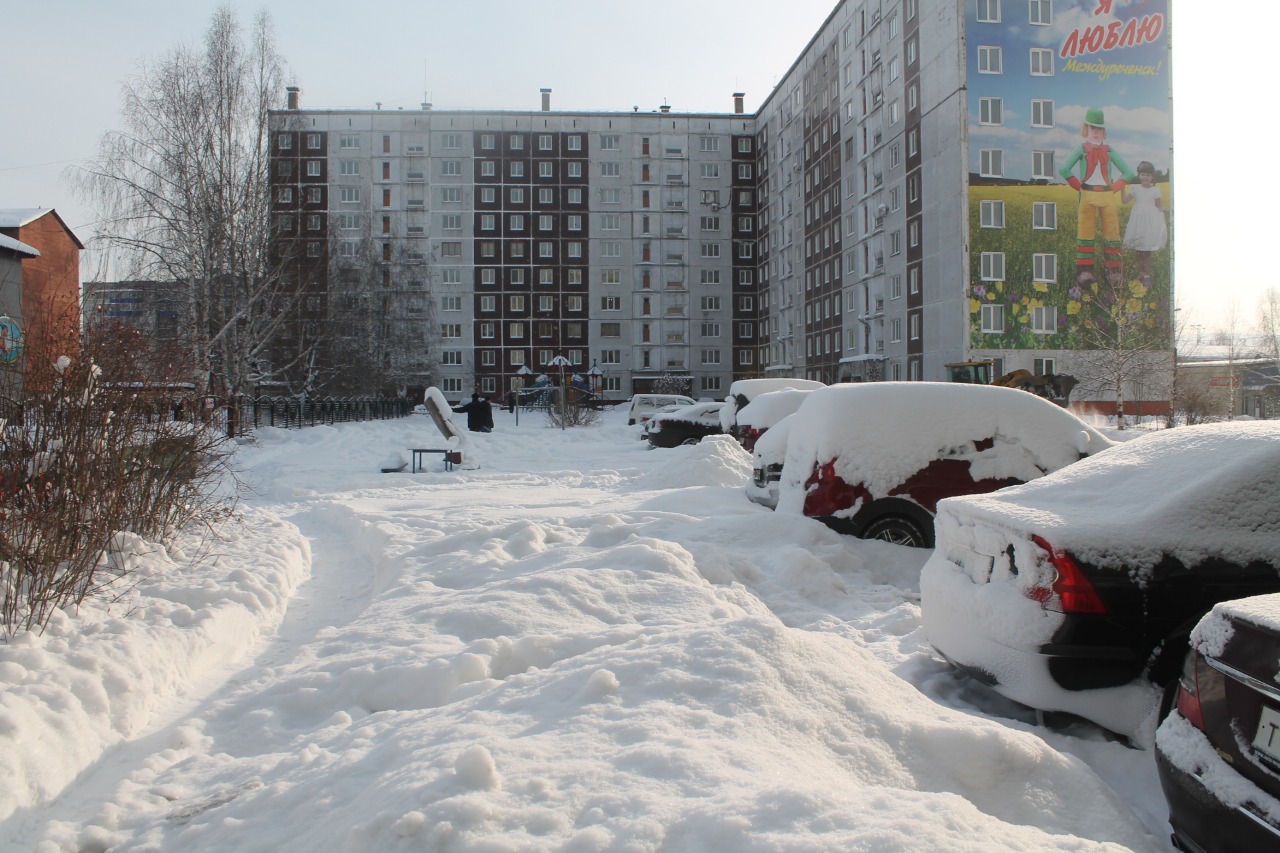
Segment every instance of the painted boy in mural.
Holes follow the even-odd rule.
[[[1104,268],[1109,277],[1122,275],[1122,241],[1119,222],[1120,192],[1137,177],[1120,156],[1106,142],[1105,116],[1101,108],[1089,108],[1081,132],[1084,141],[1072,152],[1059,172],[1068,184],[1080,194],[1078,223],[1077,286],[1088,286],[1097,280],[1095,270],[1098,243],[1097,222],[1101,219]]]

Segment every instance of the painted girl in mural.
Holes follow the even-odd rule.
[[[1077,286],[1086,286],[1097,281],[1095,269],[1098,239],[1097,228],[1098,218],[1102,223],[1102,243],[1104,268],[1109,278],[1122,275],[1122,245],[1119,221],[1120,193],[1136,177],[1124,161],[1106,142],[1105,116],[1101,108],[1089,108],[1081,132],[1084,141],[1072,153],[1059,172],[1068,184],[1080,194],[1077,259]]]
[[[1133,207],[1125,231],[1123,244],[1127,248],[1134,250],[1137,263],[1137,277],[1145,284],[1151,284],[1152,255],[1167,245],[1168,235],[1161,189],[1155,183],[1155,168],[1149,161],[1141,161],[1137,167],[1138,184],[1124,188],[1121,193],[1122,202],[1126,204],[1133,202]]]

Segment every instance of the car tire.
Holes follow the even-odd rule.
[[[700,442],[701,439],[697,437],[690,437],[682,441],[681,445],[687,446],[696,445]]]
[[[894,544],[920,548],[930,547],[932,543],[917,523],[910,519],[900,516],[888,515],[877,518],[869,523],[861,533],[861,538],[885,541]]]

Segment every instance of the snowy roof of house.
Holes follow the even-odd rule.
[[[0,234],[0,248],[6,249],[33,257],[39,257],[40,253],[37,249],[27,244],[13,238]]]
[[[20,228],[26,226],[45,215],[52,215],[73,239],[79,249],[84,249],[84,244],[70,227],[54,208],[0,208],[0,228]]]

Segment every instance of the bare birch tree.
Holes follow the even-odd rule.
[[[1149,394],[1167,397],[1173,392],[1173,373],[1171,329],[1161,323],[1150,313],[1142,310],[1141,300],[1132,293],[1132,284],[1119,276],[1105,276],[1096,283],[1096,291],[1089,302],[1083,330],[1086,348],[1074,353],[1073,364],[1081,389],[1095,395],[1106,395],[1114,398],[1117,427],[1124,430],[1126,423],[1126,405],[1130,393],[1140,389]]]
[[[247,34],[229,7],[216,10],[200,47],[182,46],[147,66],[124,84],[121,114],[125,129],[105,134],[97,157],[75,177],[84,197],[97,208],[100,237],[128,276],[174,282],[176,300],[183,308],[184,336],[192,345],[197,381],[218,391],[242,392],[291,314],[299,295],[294,280],[281,274],[291,259],[272,254],[268,162],[268,112],[283,86],[284,64],[275,47],[271,19],[262,12]]]

